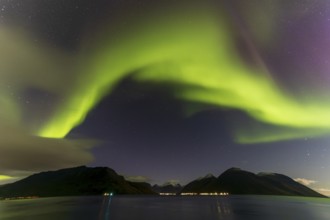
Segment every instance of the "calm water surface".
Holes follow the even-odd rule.
[[[69,197],[47,198],[23,200],[0,201],[0,220],[19,220],[23,219],[44,220],[69,220],[73,219],[86,220],[98,219],[103,220],[179,220],[185,219],[190,220],[265,220],[269,219],[274,220],[330,220],[330,199],[289,197],[267,196],[239,196],[217,197],[154,197],[120,196],[114,196],[112,197]]]

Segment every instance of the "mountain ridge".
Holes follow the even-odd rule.
[[[187,184],[180,193],[189,193],[187,192],[199,193],[226,192],[230,194],[244,194],[267,195],[275,195],[298,196],[327,197],[295,181],[291,178],[282,174],[274,173],[261,173],[255,174],[251,172],[243,170],[239,168],[230,168],[225,171],[217,177],[202,179],[197,179]]]
[[[4,185],[0,187],[0,197],[36,196],[41,197],[64,196],[93,195],[98,195],[110,191],[119,194],[154,194],[150,185],[145,185],[142,183],[138,183],[126,181],[123,176],[117,174],[114,170],[107,167],[99,167],[91,168],[84,166],[78,166],[80,167],[69,168],[52,171],[47,171],[35,174],[13,183]]]
[[[237,168],[229,168],[217,177],[212,174],[208,174],[201,178],[195,179],[184,186],[178,185],[164,185],[162,186],[154,185],[144,182],[131,182],[124,179],[124,177],[116,173],[113,169],[106,167],[94,167],[78,166],[80,167],[67,168],[54,171],[48,171],[37,173],[16,182],[0,186],[0,198],[15,197],[26,197],[33,196],[42,197],[99,195],[111,192],[115,194],[139,194],[150,195],[162,193],[169,193],[179,195],[183,193],[192,193],[196,194],[203,193],[225,192],[231,194],[279,195],[294,196],[327,197],[295,181],[291,178],[282,174],[261,172],[257,174]]]

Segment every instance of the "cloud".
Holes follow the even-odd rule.
[[[314,180],[311,180],[303,178],[296,178],[294,179],[297,183],[298,182],[306,186],[309,186],[316,183],[318,182]]]
[[[87,139],[66,139],[44,138],[38,135],[39,131],[48,124],[50,118],[56,113],[56,109],[61,105],[61,101],[69,92],[76,79],[78,72],[73,70],[76,68],[74,59],[67,53],[61,50],[52,48],[44,42],[41,41],[35,42],[33,34],[27,31],[13,27],[3,26],[0,27],[0,55],[0,107],[0,175],[8,177],[0,179],[0,184],[19,179],[36,172],[75,166],[84,165],[94,160],[90,150],[98,141]],[[39,95],[48,95],[40,99]],[[29,96],[29,92],[34,94]],[[36,97],[34,101],[32,97]]]
[[[329,196],[330,196],[330,189],[324,188],[316,188],[313,190],[315,190],[324,195]]]
[[[33,172],[76,166],[80,165],[84,165],[92,161],[93,157],[89,151],[97,142],[93,140],[85,140],[81,139],[77,140],[44,138],[28,134],[17,128],[8,125],[6,126],[0,125],[0,175],[8,175],[14,177],[24,176]]]
[[[151,180],[150,178],[143,176],[124,176],[125,180],[133,182],[150,182]]]

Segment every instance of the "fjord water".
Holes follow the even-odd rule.
[[[278,220],[326,220],[330,219],[330,200],[321,198],[308,198],[292,197],[270,196],[256,196],[200,197],[148,197],[126,196],[116,196],[110,197],[68,197],[46,198],[23,200],[6,200],[0,201],[0,220],[19,220],[23,219],[44,220],[69,220],[73,219],[86,220],[169,220],[180,220],[184,219],[191,220]]]

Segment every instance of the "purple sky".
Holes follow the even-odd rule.
[[[330,167],[329,135],[319,136],[308,135],[299,139],[281,140],[266,143],[240,144],[235,142],[230,127],[232,123],[246,125],[255,120],[242,111],[231,108],[208,105],[202,107],[193,102],[188,103],[190,108],[199,108],[196,112],[188,117],[184,112],[188,104],[172,95],[172,86],[149,83],[138,83],[129,76],[118,82],[112,91],[91,110],[81,125],[71,130],[67,138],[87,137],[91,139],[100,141],[98,145],[89,150],[94,158],[87,166],[108,166],[125,176],[142,176],[150,182],[160,184],[170,180],[175,180],[184,184],[191,180],[210,173],[217,175],[231,167],[238,167],[255,172],[273,172],[282,173],[294,178],[302,178],[315,181],[311,187],[325,193],[330,192],[330,177],[327,172]],[[330,79],[330,3],[320,0],[294,0],[290,1],[266,0],[261,3],[257,0],[246,1],[242,0],[223,1],[216,5],[231,15],[227,24],[231,24],[236,37],[237,47],[243,60],[248,63],[261,62],[268,70],[274,80],[284,93],[303,101],[310,100],[324,104],[321,100],[329,100],[328,94]],[[82,50],[81,45],[84,39],[98,34],[97,30],[119,23],[117,20],[137,11],[157,11],[161,7],[176,8],[172,1],[158,5],[149,1],[127,1],[123,2],[115,0],[105,1],[69,0],[47,1],[40,0],[22,1],[17,0],[7,1],[0,1],[0,25],[22,29],[34,35],[37,44],[43,44],[54,49],[64,51],[72,57],[77,57]],[[58,98],[51,93],[32,86],[22,91],[20,98],[27,105],[31,100],[40,104],[42,108],[22,108],[24,121],[29,121],[30,112],[37,112],[40,116],[40,124],[53,110],[53,104]],[[2,169],[5,173],[12,175],[43,170],[43,166],[25,170],[9,166]],[[129,27],[124,24],[119,33]],[[17,149],[17,154],[23,154]],[[63,77],[63,84],[67,83]]]

